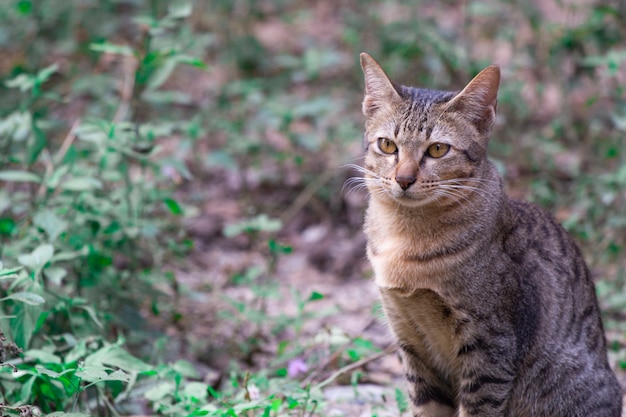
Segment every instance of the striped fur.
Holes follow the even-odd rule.
[[[512,200],[505,195],[500,175],[485,154],[495,117],[499,70],[492,66],[484,70],[459,93],[441,92],[394,85],[371,57],[362,53],[361,61],[367,83],[363,111],[366,117],[364,177],[361,184],[370,190],[370,201],[366,217],[367,250],[387,319],[399,345],[414,416],[427,417],[509,416],[514,417],[620,417],[622,391],[607,361],[605,338],[593,284],[588,269],[575,243],[550,215],[529,203]],[[398,151],[389,154],[378,144],[381,138],[393,141]],[[445,155],[436,157],[428,150],[439,143],[450,147]]]

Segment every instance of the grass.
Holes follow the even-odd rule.
[[[229,1],[199,2],[10,0],[0,4],[0,98],[0,407],[6,415],[84,415],[136,414],[233,416],[324,415],[330,409],[321,389],[346,375],[355,388],[362,373],[356,366],[381,356],[385,346],[332,329],[316,339],[308,328],[321,317],[347,314],[321,305],[332,290],[286,289],[282,266],[301,256],[319,256],[291,243],[320,224],[358,236],[362,206],[340,193],[348,173],[340,167],[360,157],[362,83],[357,53],[368,50],[400,82],[434,88],[458,88],[487,63],[499,63],[503,71],[498,124],[490,149],[514,195],[527,197],[552,211],[579,242],[598,279],[598,288],[617,367],[626,367],[623,345],[626,268],[626,158],[623,135],[626,125],[623,10],[608,5],[544,3],[540,7],[488,0],[462,6],[428,1],[343,2]],[[180,277],[203,251],[220,247],[225,260],[235,256],[234,267],[221,269],[209,264],[200,295]],[[229,331],[204,337],[184,336],[194,316],[189,307],[201,295],[217,306],[208,321]],[[190,226],[206,212],[220,213],[204,233]],[[356,260],[329,272],[362,275],[356,264],[363,254],[348,253]],[[207,379],[203,369],[229,352],[217,378]],[[399,415],[407,406],[401,390],[389,405]],[[342,261],[327,250],[323,256],[332,266]]]

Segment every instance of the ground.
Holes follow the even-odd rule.
[[[320,345],[327,348],[316,367],[309,365],[300,377],[307,382],[321,382],[347,364],[338,360],[355,339],[371,342],[373,350],[361,357],[363,365],[349,370],[324,388],[328,416],[398,416],[395,389],[403,389],[403,372],[379,307],[377,291],[373,282],[371,269],[365,257],[365,237],[360,226],[367,199],[366,193],[353,193],[346,196],[352,218],[318,223],[312,222],[304,211],[296,215],[292,224],[288,224],[278,238],[292,248],[292,252],[281,256],[272,271],[267,271],[266,252],[248,238],[230,239],[222,236],[223,227],[237,219],[237,203],[209,186],[203,193],[219,197],[220,205],[209,199],[203,212],[187,221],[186,227],[197,243],[189,262],[176,273],[180,284],[186,288],[186,297],[181,306],[184,320],[173,325],[168,330],[171,335],[185,340],[178,354],[196,359],[216,383],[224,376],[233,360],[241,361],[239,366],[252,369],[271,365],[276,346],[283,340],[296,337],[312,347],[300,353],[303,359],[319,354]],[[236,345],[255,333],[251,327],[237,320],[224,319],[220,312],[233,311],[226,299],[238,300],[253,305],[259,300],[254,287],[233,285],[232,276],[256,266],[270,274],[276,290],[275,296],[267,299],[266,312],[268,321],[281,315],[296,316],[298,308],[294,293],[304,295],[319,293],[325,297],[306,307],[305,311],[321,313],[307,315],[297,336],[291,331],[270,336],[266,328],[262,345],[257,351],[242,353]],[[620,379],[626,382],[626,373],[618,369],[617,358],[612,358]],[[358,383],[350,382],[353,371],[361,373]],[[609,340],[619,340],[619,333],[609,333]],[[523,190],[513,190],[512,194],[523,194]],[[350,176],[344,172],[336,175]]]

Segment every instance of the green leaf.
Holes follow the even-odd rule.
[[[49,352],[43,350],[37,349],[31,349],[23,353],[25,357],[34,359],[42,363],[49,363],[60,364],[62,360],[57,356]]]
[[[45,276],[48,281],[57,286],[61,285],[63,278],[67,275],[67,271],[65,268],[53,266],[49,266],[43,271]]]
[[[85,340],[81,340],[66,354],[64,359],[66,363],[71,363],[76,362],[85,357],[89,353],[89,349],[87,348],[87,344]]]
[[[193,400],[196,402],[205,402],[208,396],[208,384],[199,382],[192,381],[187,383],[183,389],[183,394],[184,396]]]
[[[186,18],[190,16],[192,12],[192,5],[188,3],[175,3],[168,6],[168,13],[167,18],[175,18],[179,19]]]
[[[24,268],[22,267],[17,267],[13,268],[5,269],[2,268],[2,264],[0,261],[0,280],[3,279],[13,279],[17,277],[16,271],[17,272],[18,272]]]
[[[116,54],[127,56],[134,56],[134,51],[130,47],[123,45],[118,45],[107,42],[103,42],[98,44],[94,43],[89,46],[90,49],[97,52],[101,52],[105,53]]]
[[[170,198],[165,198],[163,201],[166,206],[170,211],[171,213],[175,215],[179,215],[183,214],[183,210],[179,203],[175,200]]]
[[[119,368],[128,372],[144,372],[150,370],[151,368],[148,364],[135,357],[117,345],[107,345],[90,355],[85,360],[85,364],[89,366],[95,366],[110,365],[108,366]]]
[[[189,362],[185,360],[177,360],[172,367],[175,371],[186,377],[191,378],[198,378],[200,377],[194,365]]]
[[[100,322],[94,309],[90,306],[78,306],[79,309],[82,309],[87,312],[89,316],[100,329],[104,329],[104,327],[101,322]]]
[[[71,413],[65,412],[58,411],[51,413],[47,414],[47,417],[92,417],[92,415],[78,412],[69,412]]]
[[[27,74],[20,74],[12,79],[5,82],[5,85],[10,88],[19,88],[21,92],[25,92],[40,86],[42,84],[49,79],[52,74],[56,72],[58,68],[58,64],[54,64],[47,67],[38,72],[35,76]]]
[[[169,382],[162,382],[147,391],[146,391],[144,395],[146,399],[153,402],[158,401],[173,393],[175,389],[174,384]]]
[[[54,379],[59,379],[62,375],[63,374],[48,369],[41,365],[36,365],[35,368],[39,374],[48,376]]]
[[[38,320],[41,314],[41,310],[40,306],[35,306],[27,304],[17,304],[14,310],[14,317],[10,319],[11,330],[16,344],[22,348],[26,349],[29,345]]]
[[[0,181],[17,182],[31,182],[40,183],[41,179],[36,175],[30,172],[25,171],[13,170],[7,170],[3,171],[0,171]]]
[[[122,370],[115,370],[107,376],[107,380],[110,381],[117,381],[128,382],[131,380],[131,376],[127,373]]]
[[[175,59],[168,59],[152,73],[148,81],[146,88],[148,90],[153,90],[157,89],[168,79],[178,63]]]
[[[260,214],[258,216],[232,224],[226,225],[223,230],[224,237],[233,237],[243,233],[251,233],[264,231],[265,232],[276,232],[282,228],[282,223],[280,220],[271,218],[265,214]]]
[[[103,188],[102,187],[102,182],[96,178],[88,177],[75,177],[61,182],[60,187],[62,189],[70,191],[89,191]]]
[[[39,212],[33,217],[33,224],[45,231],[51,241],[56,240],[58,236],[66,230],[68,226],[68,222],[60,218],[54,214],[51,210],[46,209]]]
[[[408,409],[408,402],[406,397],[403,391],[396,387],[395,392],[395,397],[399,413],[401,414],[407,411]]]
[[[77,371],[75,375],[85,381],[90,382],[98,382],[104,380],[108,377],[107,368],[99,366],[87,366]]]
[[[180,64],[185,64],[200,68],[205,68],[206,66],[202,60],[183,54],[177,54],[167,57],[165,60],[151,75],[147,84],[147,90],[155,90],[162,86],[165,81],[169,78],[176,67]]]
[[[32,1],[30,0],[21,0],[17,2],[16,7],[16,11],[20,14],[26,16],[31,14],[32,6]]]
[[[36,82],[40,84],[41,84],[48,80],[51,76],[53,74],[58,71],[58,64],[55,63],[39,71],[35,77]]]
[[[33,252],[29,254],[23,254],[18,256],[18,262],[32,271],[36,271],[42,268],[51,260],[54,253],[54,247],[49,244],[43,244],[35,248]]]
[[[55,262],[72,260],[81,257],[89,255],[89,249],[86,245],[82,249],[75,251],[61,252],[56,254],[51,258],[51,262]]]
[[[15,220],[9,217],[4,217],[6,218],[0,218],[0,235],[9,236],[11,236],[14,230],[15,230],[16,224]],[[0,206],[0,211],[2,211],[2,206],[1,208]],[[1,202],[0,205],[1,206]]]
[[[308,301],[313,301],[320,300],[324,298],[324,295],[318,292],[314,291],[309,295]]]
[[[50,189],[56,189],[63,178],[67,175],[71,168],[71,165],[62,165],[56,169],[50,174],[45,176],[44,182],[46,187]]]
[[[271,404],[271,407],[274,412],[278,412],[283,402],[283,399],[281,398],[277,398],[273,400]]]
[[[20,391],[20,399],[25,403],[29,403],[31,398],[33,394],[33,385],[35,381],[37,378],[37,376],[32,376],[24,383],[23,384]]]
[[[46,135],[39,125],[35,119],[32,123],[31,128],[33,135],[33,139],[27,148],[27,151],[25,157],[25,161],[29,166],[33,164],[38,160],[39,156],[44,149],[47,144],[47,139]]]
[[[17,142],[25,142],[31,137],[32,129],[32,116],[30,113],[21,111],[15,111],[3,119],[0,119],[0,135],[12,139]]]
[[[34,293],[28,292],[17,292],[0,299],[0,301],[13,300],[19,301],[31,305],[39,305],[44,303],[45,299],[39,295]]]

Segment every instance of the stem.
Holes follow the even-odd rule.
[[[380,352],[371,355],[351,364],[344,367],[340,369],[334,373],[329,377],[315,386],[319,389],[324,387],[332,382],[337,378],[345,373],[360,367],[370,362],[378,359],[392,352],[397,348],[393,345],[388,348]]]

